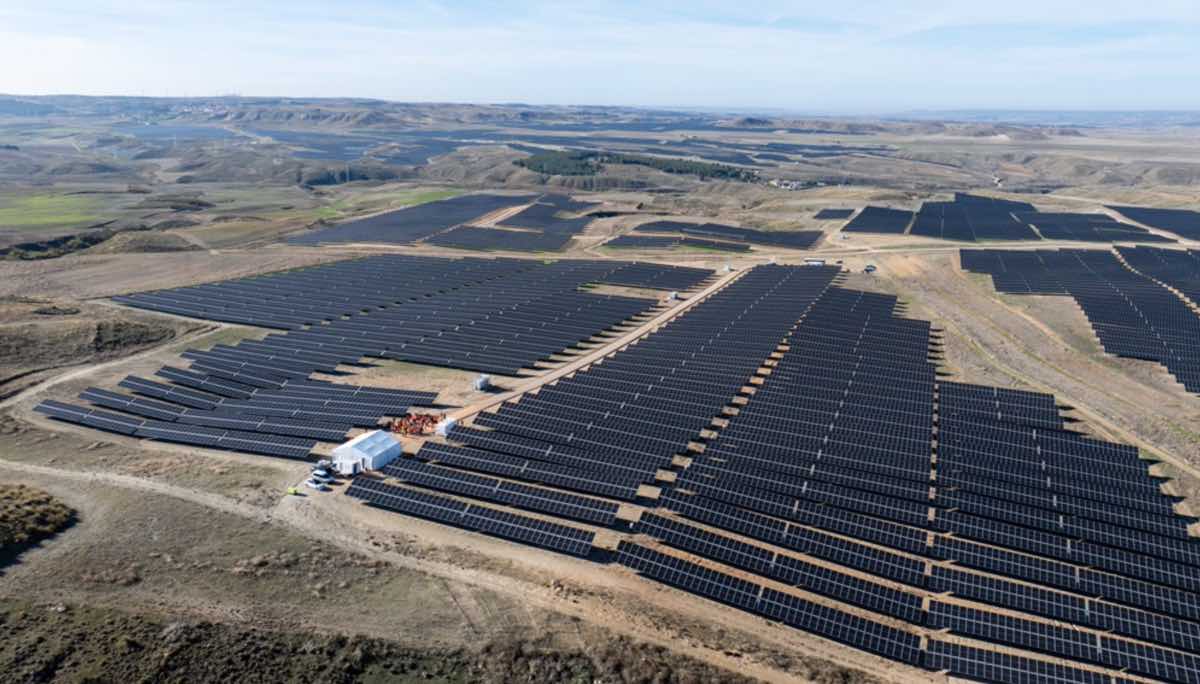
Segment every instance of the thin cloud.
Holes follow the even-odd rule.
[[[502,7],[478,1],[391,3],[381,1],[259,3],[52,1],[30,6],[0,8],[0,59],[22,67],[0,73],[0,92],[200,95],[234,92],[265,95],[374,97],[398,100],[559,103],[790,109],[827,112],[878,112],[917,108],[1200,108],[1200,94],[1188,86],[1200,66],[1200,3],[1099,1],[1082,4],[1015,0],[1000,7],[964,2],[876,0],[809,7],[796,2],[589,3],[513,2]]]

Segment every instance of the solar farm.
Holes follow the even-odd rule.
[[[311,462],[346,439],[417,411],[439,415],[439,434],[407,439],[402,457],[352,479],[328,505],[369,506],[397,527],[415,519],[568,557],[591,568],[666,587],[698,605],[710,602],[919,671],[990,681],[1198,681],[1200,640],[1200,544],[1188,531],[1197,519],[1180,513],[1146,453],[1072,430],[1052,394],[951,380],[941,368],[944,334],[929,322],[907,315],[897,296],[854,288],[840,267],[761,264],[728,271],[622,260],[529,260],[387,254],[199,285],[116,296],[119,306],[264,330],[263,337],[181,351],[176,363],[34,407],[51,420],[131,438]],[[1173,292],[1194,293],[1200,261],[1192,252],[1141,247],[1116,250],[962,250],[963,268],[991,274],[1000,291],[1073,295],[1110,352],[1158,360],[1195,392],[1195,313]],[[464,406],[443,406],[436,392],[374,387],[353,382],[359,370],[384,361],[487,373],[508,379],[499,393]],[[543,231],[559,220],[534,204]],[[502,220],[533,226],[525,210]]]
[[[95,307],[174,323],[182,333],[145,354],[98,364],[19,398],[23,419],[50,434],[160,460],[198,458],[220,472],[283,472],[290,479],[264,515],[373,554],[377,569],[401,558],[449,585],[464,580],[525,596],[528,575],[558,594],[536,599],[575,618],[654,635],[660,624],[679,625],[660,639],[674,644],[703,628],[719,636],[748,633],[774,650],[755,656],[756,675],[787,679],[773,664],[798,653],[898,681],[1200,682],[1200,481],[1189,468],[1187,428],[1124,422],[1090,400],[1089,373],[1062,360],[1146,386],[1170,419],[1194,411],[1200,376],[1200,228],[1193,212],[962,193],[929,196],[910,208],[885,207],[828,194],[802,200],[802,210],[692,212],[684,199],[555,191],[468,193],[303,229],[257,249],[264,266],[126,287],[95,297]],[[341,452],[369,438],[395,445],[394,454],[342,470]],[[445,599],[467,624],[509,621],[449,589]],[[1044,335],[1036,347],[1009,330],[1016,320]],[[220,491],[202,491],[190,500],[221,499]],[[1075,313],[1087,331],[1064,328]],[[253,557],[236,566],[268,570]]]

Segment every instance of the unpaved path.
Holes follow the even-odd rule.
[[[0,459],[0,469],[14,470],[13,475],[30,473],[51,476],[57,479],[76,482],[103,483],[109,485],[142,491],[183,500],[210,508],[262,522],[271,522],[273,517],[268,509],[235,501],[216,493],[184,487],[151,479],[100,471],[79,471]]]
[[[213,324],[171,339],[164,344],[157,345],[138,353],[109,361],[75,368],[17,392],[0,402],[0,409],[13,406],[26,398],[49,389],[60,384],[99,373],[105,370],[161,353],[164,347],[188,342],[207,335],[226,326],[222,324]],[[194,323],[194,319],[186,319]]]
[[[67,483],[95,483],[185,501],[261,523],[282,525],[304,537],[334,545],[344,551],[445,580],[446,586],[466,586],[508,596],[522,605],[563,614],[728,670],[767,682],[796,682],[796,676],[771,665],[780,653],[823,660],[859,668],[887,680],[934,681],[933,676],[779,625],[643,580],[621,569],[562,556],[364,507],[335,493],[310,496],[283,496],[274,506],[265,508],[232,501],[218,494],[132,476],[78,471],[0,459],[0,474],[9,480],[46,478]],[[437,541],[439,553],[431,556],[413,555],[410,548],[381,544],[379,539],[411,527],[430,528],[418,530],[421,542]],[[450,592],[466,624],[493,623],[497,617],[465,590]],[[469,549],[488,548],[488,557]]]

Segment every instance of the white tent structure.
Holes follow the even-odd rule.
[[[398,458],[402,452],[402,445],[388,432],[381,430],[375,430],[360,435],[333,449],[333,466],[341,475],[353,475],[366,470],[376,470]]]

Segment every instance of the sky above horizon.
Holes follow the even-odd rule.
[[[932,109],[1076,109],[1109,110],[1200,109],[1200,2],[1169,0],[1068,2],[1015,0],[1000,3],[918,0],[863,0],[843,3],[694,1],[673,3],[614,0],[600,3],[346,0],[335,2],[261,0],[256,3],[130,0],[21,0],[0,4],[0,93],[84,95],[366,97],[405,101],[618,105],[778,110],[821,113],[877,113]]]

